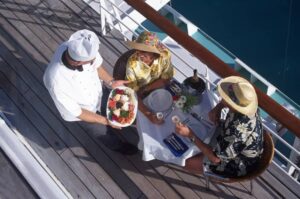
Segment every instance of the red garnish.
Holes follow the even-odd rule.
[[[181,97],[176,95],[171,97],[173,98],[173,101],[176,101]]]
[[[116,107],[116,102],[111,99],[109,99],[109,105],[108,103],[109,108],[113,109],[114,108]]]
[[[112,115],[112,120],[114,121],[118,121],[118,117],[116,115]]]
[[[124,90],[116,89],[116,94],[122,94],[120,95],[124,94]]]

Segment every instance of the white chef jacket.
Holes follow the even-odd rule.
[[[103,59],[98,52],[93,63],[89,64],[83,65],[83,71],[73,70],[68,68],[63,64],[62,60],[62,56],[63,52],[67,49],[67,41],[59,46],[55,53],[44,74],[43,79],[44,83],[50,94],[55,104],[63,119],[67,121],[77,121],[81,120],[77,117],[82,113],[82,108],[94,112],[100,110],[102,93],[102,85],[98,75],[97,68],[101,66]]]

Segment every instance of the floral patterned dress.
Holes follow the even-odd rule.
[[[210,169],[212,172],[228,177],[233,177],[246,175],[247,173],[255,168],[257,160],[259,159],[261,154],[263,150],[263,136],[262,125],[258,112],[253,118],[249,118],[248,116],[238,113],[229,112],[223,125],[223,129],[217,137],[217,143],[214,149],[215,154],[222,160],[219,164],[214,164],[209,161],[204,163],[205,167]]]
[[[151,66],[149,66],[140,60],[135,52],[128,60],[126,68],[126,80],[128,80],[131,82],[127,85],[136,91],[141,87],[145,86],[160,78],[163,79],[170,79],[174,76],[174,71],[173,67],[171,63],[171,54],[169,50],[165,49],[164,51],[161,51],[161,55],[158,59],[154,60]]]

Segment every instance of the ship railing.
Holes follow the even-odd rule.
[[[87,0],[82,0],[87,3],[96,11],[100,14],[100,10],[106,12],[105,17],[110,19],[105,21],[106,27],[104,28],[105,30],[108,26],[110,29],[114,28],[120,31],[123,35],[125,40],[131,40],[139,35],[139,31],[140,32],[144,30],[149,30],[135,19],[123,10],[119,8],[118,4],[111,0],[93,0],[95,1]],[[216,88],[216,84],[210,80],[209,75],[208,69],[206,65],[202,64],[203,68],[200,69],[198,75],[203,78],[206,82],[208,87]],[[170,48],[169,49],[173,56],[175,56],[178,61],[188,67],[189,72],[192,73],[192,71],[196,67],[191,66],[182,56]],[[177,72],[176,70],[177,79],[180,81],[184,80],[187,76],[186,68],[183,69],[175,65]],[[121,19],[126,17],[131,20],[130,24],[135,23],[136,25],[132,27],[128,25]],[[203,63],[200,60],[199,63]],[[112,8],[113,9],[109,9],[109,7]],[[136,28],[138,26],[139,30]]]
[[[107,25],[112,28],[113,27],[119,30],[117,27],[127,28],[125,32],[124,28],[120,33],[126,33],[130,32],[132,34],[124,34],[124,38],[131,40],[130,36],[131,37],[137,37],[138,33],[136,28],[133,29],[123,22],[119,16],[124,15],[138,25],[133,27],[138,27],[143,30],[147,30],[148,29],[138,22],[125,12],[118,7],[118,5],[115,5],[113,1],[105,0],[107,3],[111,3],[109,5],[119,12],[117,16],[105,7],[100,7],[101,10],[107,12],[113,20],[106,21]],[[292,175],[289,175],[289,171],[291,167],[296,171],[300,173],[300,168],[284,154],[275,148],[276,155],[280,157],[285,161],[286,161],[288,166],[286,168],[282,167],[282,163],[274,158],[273,163],[287,175],[299,184],[296,177]],[[269,127],[267,123],[264,123],[264,129],[271,133],[273,137],[276,142],[281,142],[295,154],[300,157],[300,152],[290,144],[277,134],[276,130]],[[208,87],[211,87],[211,91],[216,92],[216,82],[210,80],[208,71],[210,71],[204,63],[206,72],[205,75],[199,74],[207,83]],[[175,56],[184,63],[192,70],[194,67],[190,65],[186,58],[182,58],[180,54],[178,54],[170,49],[172,56]],[[187,77],[186,70],[181,69],[181,67],[175,65],[176,71],[182,74],[183,78]],[[216,43],[220,46],[222,45]],[[211,41],[215,42],[214,40]],[[225,49],[224,47],[221,48]],[[214,95],[215,96],[218,94]]]
[[[183,23],[187,26],[187,33],[189,36],[193,36],[194,32],[198,32],[206,38],[213,43],[221,50],[235,61],[234,66],[233,66],[236,71],[238,71],[242,68],[246,71],[247,75],[246,74],[248,80],[255,84],[259,82],[263,84],[265,88],[265,92],[270,96],[275,92],[280,92],[284,99],[287,99],[288,103],[292,104],[296,109],[300,111],[300,106],[291,99],[285,96],[283,96],[284,94],[277,88],[260,75],[250,67],[239,59],[239,58],[219,43],[211,37],[204,31],[198,27],[170,6],[169,5],[165,5],[160,11],[160,13],[164,15],[167,13],[171,13],[174,18],[174,25],[178,24]],[[279,102],[283,99],[275,99],[275,101]],[[217,56],[219,55],[214,54]]]
[[[275,147],[275,156],[273,160],[273,163],[280,169],[285,173],[298,184],[300,185],[299,180],[300,169],[295,160],[291,160],[291,156],[287,157],[287,155],[282,153],[282,152]],[[281,143],[291,151],[291,154],[293,154],[298,157],[300,157],[300,151],[281,137],[276,130],[271,128],[265,123],[264,122],[263,127],[267,132],[270,132],[273,138],[275,145],[279,143],[280,142]],[[283,160],[278,160],[280,159],[277,157],[279,157]],[[299,138],[294,138],[297,139]]]

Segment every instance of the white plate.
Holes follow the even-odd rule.
[[[133,89],[123,86],[121,86],[114,89],[110,92],[109,97],[107,103],[106,114],[107,112],[107,118],[110,122],[112,124],[119,127],[126,127],[131,125],[134,121],[136,117],[138,105],[137,97],[136,94]],[[132,101],[134,105],[134,116],[130,123],[122,124],[116,121],[110,120],[109,117],[110,110],[109,107],[109,99],[113,98],[112,97],[113,91],[116,89],[125,90],[130,93]]]
[[[154,91],[150,93],[150,94],[147,98],[147,103],[150,109],[155,112],[163,112],[167,110],[172,106],[173,100],[172,96],[169,91],[168,91],[164,89],[158,89]]]

